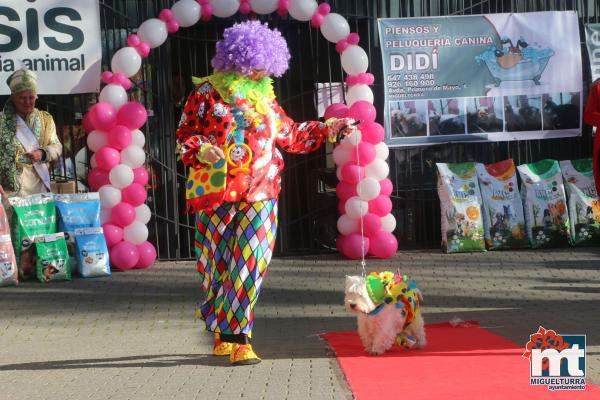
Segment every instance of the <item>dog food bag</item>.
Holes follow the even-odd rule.
[[[75,230],[75,241],[80,275],[85,278],[107,276],[111,275],[108,249],[103,232],[103,228],[87,228]]]
[[[441,209],[442,247],[447,253],[481,251],[485,251],[484,234],[481,205],[482,201],[474,163],[437,163],[439,175],[438,184],[438,191],[440,199]]]
[[[574,245],[596,245],[600,244],[600,202],[597,195],[593,174],[592,159],[590,158],[580,159],[560,162],[560,166],[564,180],[568,201],[571,240]]]
[[[36,260],[36,273],[38,280],[46,283],[52,281],[71,280],[71,271],[66,243],[64,233],[60,232],[58,233],[38,236],[35,238]]]
[[[11,240],[10,234],[6,234],[4,235],[0,235],[0,286],[17,285],[18,283],[18,273],[16,260]]]
[[[33,246],[33,238],[38,235],[57,233],[56,214],[55,204],[52,194],[44,193],[22,197],[12,197],[8,199],[13,209],[12,220],[12,237],[19,273],[19,280],[25,280],[34,277],[35,271],[35,246]]]
[[[535,163],[521,165],[517,167],[522,180],[521,193],[524,208],[526,228],[530,243],[533,248],[539,248],[565,246],[569,244],[569,220],[565,193],[562,176],[558,161],[546,159]]]
[[[476,166],[483,203],[483,218],[486,247],[491,250],[523,248],[530,245],[525,231],[525,224],[522,203],[519,193],[515,166],[512,159],[486,165],[478,163]]]
[[[58,213],[58,229],[65,233],[65,238],[67,242],[67,247],[69,251],[70,261],[73,271],[77,272],[79,268],[78,259],[75,248],[74,232],[77,229],[93,227],[100,227],[100,207],[99,193],[92,193],[66,194],[55,194],[54,196]]]

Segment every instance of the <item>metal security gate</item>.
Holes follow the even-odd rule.
[[[211,72],[210,63],[216,42],[226,27],[247,17],[239,14],[228,20],[214,18],[208,23],[200,22],[193,27],[181,29],[163,45],[153,51],[143,64],[141,73],[134,77],[135,87],[129,96],[142,102],[151,113],[146,127],[148,167],[151,172],[148,203],[153,213],[149,226],[150,240],[156,244],[160,259],[189,259],[194,257],[194,217],[185,214],[184,188],[185,172],[174,156],[175,130],[184,101],[192,87],[191,76],[204,76]],[[393,150],[390,154],[391,177],[395,189],[392,195],[398,226],[396,232],[401,247],[437,246],[439,242],[439,203],[435,186],[436,177],[435,162],[479,161],[490,162],[512,157],[517,164],[545,158],[567,159],[588,156],[591,152],[591,134],[586,129],[581,137],[539,141],[507,142],[487,144],[457,144]],[[335,247],[337,208],[335,192],[336,179],[329,147],[307,156],[286,155],[279,215],[278,254],[283,255],[329,251]],[[583,23],[600,22],[600,3],[594,0],[330,0],[331,9],[348,19],[352,31],[360,34],[362,46],[370,56],[370,70],[376,77],[374,90],[377,110],[383,110],[382,72],[376,21],[378,17],[405,17],[560,10],[577,10],[580,16],[583,45]],[[278,99],[289,115],[297,121],[316,119],[318,94],[316,82],[330,86],[343,81],[344,75],[334,46],[308,24],[275,15],[258,17],[280,30],[288,42],[292,58],[289,72],[275,83]],[[85,190],[87,158],[80,116],[96,101],[96,94],[73,96],[42,96],[37,104],[54,115],[65,149],[65,160],[55,168],[55,176],[78,177],[80,190]],[[174,0],[100,0],[104,68],[108,69],[113,52],[126,45],[127,35],[135,32],[140,23],[173,4]],[[586,53],[582,47],[583,65],[588,66]],[[584,78],[589,80],[589,70],[585,66]]]

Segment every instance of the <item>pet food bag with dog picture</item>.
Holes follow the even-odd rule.
[[[547,159],[534,163],[517,166],[522,181],[521,194],[523,201],[527,234],[532,248],[554,247],[565,246],[569,244],[569,220],[565,193],[562,176],[558,161]]]
[[[0,235],[0,286],[17,285],[18,283],[18,273],[15,255],[13,249],[10,234]]]
[[[32,242],[35,236],[39,235],[56,233],[57,231],[55,202],[52,194],[44,193],[22,197],[12,197],[8,199],[13,209],[12,220],[12,237],[19,273],[19,279],[22,280],[33,278],[35,273],[35,247]]]
[[[511,158],[497,163],[485,165],[478,163],[476,166],[483,203],[483,219],[486,245],[489,250],[510,249],[528,247],[529,243],[525,230],[525,224],[522,203],[518,188],[515,166]]]
[[[74,272],[78,272],[81,265],[77,263],[79,258],[76,253],[75,246],[74,233],[76,229],[96,227],[100,227],[100,207],[99,193],[94,192],[92,193],[64,194],[55,194],[55,200],[58,213],[58,229],[65,233],[65,237],[70,258],[70,264]]]
[[[484,234],[481,205],[482,201],[476,173],[475,163],[436,163],[439,172],[438,187],[438,193],[440,198],[441,212],[442,247],[448,253],[480,251],[485,251]]]
[[[560,162],[560,166],[564,180],[568,201],[571,240],[574,245],[596,245],[600,244],[600,202],[597,195],[593,174],[592,159],[590,158],[580,159]]]
[[[108,249],[104,235],[103,230],[100,226],[99,228],[87,228],[75,230],[75,241],[80,275],[85,278],[107,276],[111,275]]]
[[[52,281],[71,280],[71,270],[69,262],[69,258],[64,233],[60,232],[54,234],[40,235],[35,238],[36,258],[36,273],[38,280],[46,283]]]

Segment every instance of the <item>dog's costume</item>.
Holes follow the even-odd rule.
[[[249,75],[253,70],[263,70],[269,75],[279,76],[287,69],[288,52],[284,40],[277,31],[272,31],[257,20],[234,25],[225,31],[223,41],[217,44],[217,54],[213,60],[215,74],[195,81],[197,86],[187,100],[177,132],[177,146],[180,157],[189,170],[186,192],[187,204],[192,211],[197,213],[195,245],[204,298],[200,308],[200,314],[208,330],[220,334],[222,341],[243,343],[252,335],[253,310],[273,252],[277,228],[277,198],[281,188],[280,173],[285,163],[276,145],[291,153],[307,153],[318,149],[324,140],[335,136],[336,128],[332,124],[315,121],[296,123],[286,115],[275,99],[271,78],[251,79]],[[214,147],[219,147],[226,157],[213,164],[206,161],[205,156]],[[251,51],[243,51],[229,58],[226,51],[252,47]],[[263,65],[257,66],[252,51],[260,53]],[[278,53],[277,46],[284,46],[287,58]],[[285,67],[273,64],[278,56]],[[244,57],[250,57],[245,64]]]
[[[368,315],[375,315],[387,304],[395,304],[395,307],[402,309],[406,317],[404,328],[410,324],[420,313],[420,295],[415,281],[388,271],[382,272],[373,272],[368,274],[366,278],[366,283],[367,291],[371,300],[377,307]],[[399,336],[397,340],[398,344],[407,347],[411,347],[414,342],[414,338],[405,336]]]

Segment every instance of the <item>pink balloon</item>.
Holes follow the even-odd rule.
[[[383,141],[385,135],[383,126],[375,122],[363,122],[358,125],[358,127],[361,132],[362,136],[362,140],[373,144],[377,144]]]
[[[134,101],[130,101],[125,104],[119,108],[117,118],[117,122],[121,125],[123,125],[132,130],[138,129],[144,125],[146,121],[147,117],[147,112],[143,105],[138,102]]]
[[[89,133],[93,131],[94,130],[94,126],[91,120],[91,116],[90,112],[87,112],[84,116],[82,120],[82,125],[85,132]]]
[[[351,157],[353,161],[358,162],[362,166],[370,164],[376,157],[377,153],[374,145],[368,142],[360,142],[358,145],[358,160],[357,157],[357,151],[356,146],[350,151]]]
[[[338,212],[341,216],[342,215],[346,213],[345,208],[345,206],[347,199],[339,199],[338,206]]]
[[[117,150],[109,146],[104,146],[98,150],[95,154],[96,161],[98,168],[105,171],[109,171],[120,163],[120,152]]]
[[[390,179],[389,178],[385,178],[379,182],[380,184],[380,193],[381,195],[390,196],[393,191],[393,185]]]
[[[131,144],[132,140],[132,134],[130,129],[122,125],[116,125],[109,131],[107,137],[109,145],[117,150],[121,150],[127,147]]]
[[[146,241],[141,244],[136,246],[138,250],[139,255],[139,259],[135,267],[135,268],[144,269],[149,267],[155,262],[157,257],[157,253],[155,248],[150,242]]]
[[[344,246],[345,236],[343,235],[339,235],[336,239],[336,245],[337,251],[341,254],[345,253],[344,252],[343,250]]]
[[[122,228],[127,226],[131,224],[135,220],[136,216],[136,212],[134,207],[130,204],[123,202],[121,202],[111,209],[110,223]]]
[[[137,183],[133,183],[122,190],[122,201],[136,207],[142,204],[146,201],[147,193],[145,187]]]
[[[110,104],[106,102],[100,102],[91,107],[89,111],[90,117],[90,121],[95,129],[104,131],[108,131],[116,124],[117,118],[117,113],[114,107]]]
[[[381,229],[381,217],[372,213],[368,213],[363,216],[363,231],[366,237],[371,238],[378,233]]]
[[[347,235],[343,241],[343,253],[347,258],[354,259],[361,259],[362,255],[362,238],[360,234],[351,234]],[[370,241],[368,237],[364,237],[364,251],[365,257],[370,249]]]
[[[365,177],[365,173],[364,168],[357,165],[355,163],[349,162],[342,167],[341,174],[344,181],[351,184],[356,185],[359,181]]]
[[[334,103],[329,106],[326,109],[324,113],[324,119],[326,120],[333,117],[338,118],[344,118],[348,115],[349,109],[345,104],[341,103]]]
[[[133,183],[135,183],[144,186],[148,183],[149,179],[149,176],[147,171],[143,166],[133,169],[134,175],[134,179]]]
[[[110,184],[108,172],[102,170],[98,168],[94,168],[89,171],[87,178],[88,183],[93,191],[97,191],[102,186]]]
[[[388,196],[380,194],[378,197],[368,202],[368,212],[372,213],[378,216],[382,217],[390,213],[392,209],[392,201]]]
[[[102,225],[106,242],[108,247],[111,248],[115,245],[123,240],[124,233],[122,228],[113,224],[109,223]]]
[[[350,108],[349,116],[355,119],[355,120],[359,120],[365,122],[374,122],[376,117],[376,110],[372,103],[362,100],[361,100],[352,104]]]
[[[109,252],[111,266],[115,267],[119,269],[125,270],[133,268],[138,262],[140,257],[138,249],[134,244],[125,241],[121,241],[121,242],[112,247]]]
[[[351,184],[343,181],[338,183],[336,187],[336,191],[338,198],[342,200],[346,200],[350,198],[350,197],[357,196],[357,192],[356,185]]]
[[[398,243],[396,237],[392,233],[384,231],[380,231],[371,238],[371,245],[368,253],[378,258],[386,259],[392,257],[397,251],[398,247]]]

